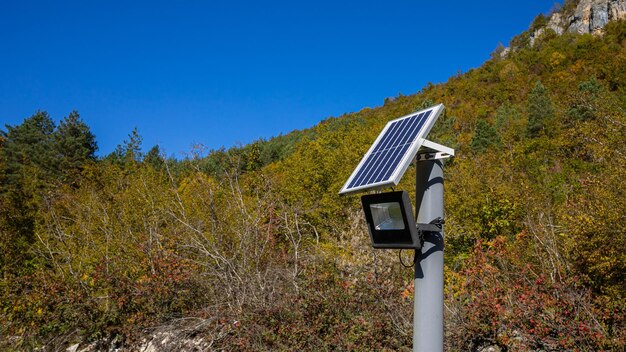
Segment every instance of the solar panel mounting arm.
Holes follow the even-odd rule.
[[[421,147],[416,157],[416,161],[420,161],[437,159],[441,159],[453,157],[455,153],[454,149],[447,147],[429,140],[424,139]]]

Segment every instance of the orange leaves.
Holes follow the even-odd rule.
[[[462,341],[458,347],[472,345],[472,337],[479,337],[516,351],[520,351],[539,348],[548,349],[569,349],[573,348],[596,349],[600,346],[624,346],[624,336],[620,333],[607,334],[606,324],[611,324],[617,316],[618,312],[607,314],[602,305],[594,304],[592,297],[582,284],[579,278],[569,276],[563,281],[552,279],[540,261],[536,261],[531,256],[533,244],[518,235],[516,241],[510,243],[503,237],[498,237],[491,241],[478,243],[460,275],[467,279],[462,285],[456,287],[455,292],[446,292],[450,307],[460,304],[458,313],[463,324],[459,337]],[[621,322],[614,325],[613,329],[623,325],[623,319],[619,318]]]
[[[407,300],[412,301],[414,297],[414,282],[411,282],[411,283],[407,285],[405,289],[402,291],[401,296],[404,300]]]

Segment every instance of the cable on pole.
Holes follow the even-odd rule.
[[[401,254],[403,249],[400,249],[398,252],[399,260],[402,266],[406,268],[410,268],[414,266],[415,265],[416,251],[414,251],[414,257],[413,264],[409,265],[406,265],[403,260]]]

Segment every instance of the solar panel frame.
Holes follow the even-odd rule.
[[[419,149],[424,142],[426,136],[444,109],[443,103],[397,118],[388,122],[352,173],[338,194],[343,195],[388,187],[397,186],[410,164],[414,159]],[[424,120],[419,129],[411,141],[405,141],[409,146],[399,154],[395,156],[393,162],[388,165],[383,178],[377,181],[378,176],[374,178],[374,182],[354,182],[356,178],[368,177],[362,173],[364,172],[368,173],[372,172],[379,173],[383,171],[379,168],[364,168],[366,163],[383,162],[389,163],[389,160],[374,160],[384,154],[375,155],[373,159],[369,159],[372,154],[391,145],[395,148],[400,148],[406,144],[393,145],[393,139],[391,134],[397,134],[401,135],[409,133],[402,128],[412,127],[409,121],[410,118],[431,112]],[[401,159],[396,163],[397,157]],[[391,135],[386,135],[389,130]],[[384,140],[387,136],[389,140]],[[362,181],[361,178],[356,181]],[[396,128],[395,132],[392,128]],[[371,180],[371,176],[367,181]]]

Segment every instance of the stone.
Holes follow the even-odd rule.
[[[615,20],[626,19],[626,1],[622,0],[614,0],[609,2],[609,21]]]
[[[589,33],[596,33],[602,29],[609,21],[609,14],[608,3],[605,1],[598,1],[593,3],[592,3],[590,12],[589,29]]]
[[[530,34],[529,43],[531,47],[534,46],[535,42],[536,42],[537,38],[543,34],[545,30],[545,28],[540,28]]]
[[[66,349],[67,352],[77,352],[80,345],[78,342],[77,344],[75,344],[71,346]]]
[[[504,47],[500,53],[500,57],[502,58],[504,58],[508,57],[509,53],[510,53],[511,49],[510,47],[505,47],[505,49]]]
[[[598,35],[603,33],[603,29],[608,22],[626,18],[626,0],[581,0],[577,6],[573,15],[569,19],[569,23],[567,31],[573,33],[584,34],[589,33]]]
[[[563,17],[560,13],[554,13],[550,18],[548,23],[546,27],[553,30],[557,35],[559,35],[563,34],[564,30]]]

